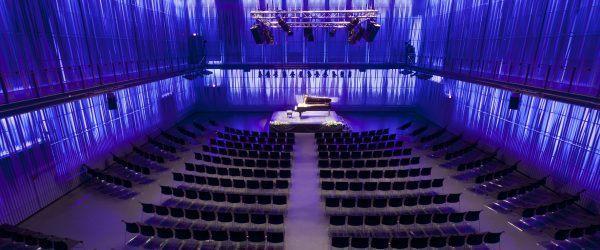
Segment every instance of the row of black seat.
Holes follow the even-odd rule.
[[[31,247],[39,247],[43,249],[47,249],[64,250],[70,249],[82,242],[80,241],[48,235],[38,232],[33,231],[15,226],[7,224],[2,224],[0,227],[0,239],[10,239],[14,245],[2,245],[3,249],[23,249],[23,243]]]
[[[371,150],[392,149],[390,148],[402,147],[404,143],[403,141],[389,141],[385,142],[380,142],[364,143],[338,144],[322,144],[317,146],[317,151],[354,151]]]
[[[285,138],[291,138],[295,137],[294,133],[278,132],[264,132],[254,131],[242,129],[238,129],[225,126],[224,131],[224,132],[232,134],[243,135],[247,136],[264,137]]]
[[[203,145],[202,148],[204,152],[206,152],[234,157],[252,158],[269,159],[291,159],[291,152],[269,151],[246,150],[244,149],[234,149],[222,147]]]
[[[530,218],[536,216],[541,216],[550,213],[558,211],[564,209],[568,206],[575,204],[579,200],[579,196],[568,197],[568,198],[552,202],[548,204],[541,204],[534,207],[526,207],[520,209],[520,215],[525,218]]]
[[[468,211],[466,212],[447,212],[425,213],[408,213],[396,215],[332,215],[329,217],[331,226],[378,226],[382,225],[387,226],[395,226],[399,225],[406,226],[417,224],[422,225],[434,224],[457,223],[478,221],[480,216],[480,211]]]
[[[477,175],[475,178],[475,183],[479,183],[478,184],[494,180],[495,179],[501,178],[509,174],[513,173],[517,170],[517,166],[515,163],[515,165],[488,173]]]
[[[147,159],[153,161],[160,163],[164,163],[165,161],[164,157],[148,152],[142,149],[135,146],[133,148],[133,152],[134,152]]]
[[[149,138],[149,143],[154,146],[169,153],[176,153],[177,149],[176,147],[172,146],[155,139],[151,138]]]
[[[193,121],[192,124],[195,128],[203,132],[207,130],[207,128],[203,125],[200,123],[196,121]]]
[[[217,187],[229,188],[252,189],[250,190],[261,189],[265,190],[282,189],[289,189],[289,180],[260,180],[228,178],[221,178],[200,176],[188,174],[173,172],[173,180],[178,182],[182,182],[201,185],[205,185]]]
[[[284,222],[284,214],[257,213],[222,211],[212,211],[192,209],[187,209],[176,207],[163,206],[145,203],[141,203],[143,212],[147,214],[155,214],[161,216],[169,216],[177,219],[184,218],[191,220],[200,220],[206,222],[214,222],[229,223],[233,222],[241,224],[247,224],[262,225],[266,224],[273,225],[282,225]]]
[[[326,170],[322,169],[319,171],[319,175],[321,178],[346,179],[367,179],[374,178],[372,179],[389,178],[402,178],[424,176],[431,176],[431,167],[425,168],[400,169],[396,170]]]
[[[425,132],[429,127],[428,125],[424,125],[422,126],[417,128],[411,132],[410,133],[411,136],[417,136]]]
[[[201,173],[205,173],[213,175],[228,176],[234,176],[250,177],[261,178],[277,178],[286,179],[291,177],[291,170],[287,169],[269,169],[249,168],[227,167],[210,166],[202,164],[185,163],[185,170],[190,171]]]
[[[468,162],[459,164],[456,169],[458,171],[466,171],[471,169],[478,168],[494,161],[495,161],[496,156],[497,155],[494,154],[487,156]]]
[[[356,197],[349,198],[329,197],[325,198],[325,206],[332,208],[340,207],[345,208],[372,208],[401,207],[405,206],[409,207],[418,205],[422,205],[424,206],[433,204],[438,205],[449,203],[451,204],[460,202],[461,193],[453,193],[451,194],[422,194],[394,197],[378,197],[372,198],[368,197],[362,198],[354,198]]]
[[[185,145],[186,143],[185,139],[182,138],[174,135],[165,131],[161,131],[161,135],[168,140],[180,145]]]
[[[149,175],[150,173],[150,168],[136,164],[124,159],[113,155],[113,160],[120,165],[132,171],[146,175]]]
[[[403,156],[411,155],[413,149],[409,148],[403,148],[405,149],[386,150],[382,150],[352,151],[322,151],[318,152],[318,158],[321,159],[362,159],[381,158],[385,158]]]
[[[322,138],[316,139],[316,141],[317,145],[332,144],[353,144],[368,143],[383,142],[396,141],[396,134],[391,134],[387,135],[380,135],[361,137],[338,138]]]
[[[86,166],[87,173],[93,178],[97,180],[102,181],[106,183],[113,184],[117,186],[119,186],[127,188],[132,188],[132,182],[129,180],[121,178],[120,177],[107,174],[101,172],[93,169]]]
[[[175,129],[177,129],[177,131],[183,135],[188,137],[194,139],[197,137],[196,133],[193,132],[184,127],[179,126]]]
[[[445,128],[441,128],[429,134],[425,135],[424,135],[418,140],[422,143],[426,143],[437,138],[441,137],[446,131],[446,129]]]
[[[409,248],[420,249],[429,247],[434,248],[443,248],[447,246],[456,248],[460,248],[466,245],[473,246],[479,246],[483,244],[495,244],[499,243],[502,232],[497,233],[488,232],[484,233],[476,233],[464,235],[437,236],[427,237],[402,237],[386,238],[376,237],[378,238],[336,236],[332,237],[331,246],[338,248],[347,248],[349,247],[362,249],[370,247],[374,249],[386,249],[390,248],[395,249],[404,249]]]
[[[440,178],[438,179],[415,180],[413,181],[386,181],[380,182],[372,181],[362,182],[332,181],[321,181],[321,189],[327,191],[333,190],[338,191],[356,191],[354,192],[363,191],[391,191],[414,190],[436,188],[442,187],[444,179]]]
[[[161,194],[166,195],[194,200],[197,199],[204,201],[225,202],[235,204],[243,203],[244,204],[275,205],[287,205],[287,196],[283,195],[264,195],[244,194],[224,192],[199,191],[193,189],[169,187],[170,186],[161,186]]]
[[[209,154],[195,153],[195,159],[200,160],[206,162],[225,165],[229,165],[243,167],[248,167],[271,168],[291,168],[291,160],[276,160],[256,159],[252,159],[236,158],[225,156],[214,156]]]
[[[367,136],[371,136],[389,134],[389,129],[385,129],[371,130],[367,131],[355,132],[319,132],[315,133],[315,139],[324,138],[343,138]]]
[[[318,167],[321,168],[372,168],[395,167],[402,166],[415,165],[420,163],[420,157],[408,157],[404,158],[381,159],[377,160],[373,159],[369,160],[334,160],[336,159],[324,160],[322,159],[318,161]]]
[[[290,138],[284,138],[262,137],[247,136],[239,135],[230,135],[232,134],[221,133],[217,132],[217,138],[230,141],[237,142],[251,143],[268,144],[292,145],[296,142],[294,137]]]
[[[454,151],[448,152],[444,155],[444,159],[447,160],[449,160],[457,157],[462,156],[476,149],[477,144],[476,143],[474,144],[468,145],[462,148],[458,149]]]
[[[293,151],[293,145],[269,144],[250,143],[246,142],[240,142],[210,138],[210,145],[215,145],[221,147],[240,149],[249,150],[266,151],[289,152]]]
[[[245,242],[262,243],[266,242],[273,243],[282,243],[284,240],[284,232],[269,232],[254,230],[249,231],[241,230],[211,230],[199,229],[181,228],[157,227],[150,225],[132,222],[126,222],[124,221],[127,233],[139,234],[148,237],[157,237],[163,239],[169,239],[173,238],[181,240],[188,240],[192,239],[198,241],[214,241],[219,242],[226,241],[239,242],[237,243]]]
[[[458,142],[462,139],[462,135],[457,135],[459,136],[455,136],[445,141],[440,142],[432,145],[432,150],[434,151],[438,151],[442,149],[444,149]]]
[[[590,224],[592,225],[568,228],[564,228],[556,229],[552,236],[556,240],[565,240],[575,238],[580,238],[586,235],[593,235],[600,231],[600,224]]]
[[[541,178],[543,179],[533,181],[522,185],[517,187],[509,187],[503,190],[498,191],[495,196],[497,200],[504,200],[533,191],[534,190],[545,185],[546,183],[547,178]]]

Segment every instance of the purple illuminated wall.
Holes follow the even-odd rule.
[[[56,199],[80,183],[81,164],[102,161],[107,154],[128,148],[129,143],[142,139],[149,133],[171,125],[194,108],[196,97],[194,84],[182,78],[173,78],[115,92],[118,99],[118,110],[112,111],[107,110],[106,97],[102,95],[71,102],[31,112],[0,119],[0,223],[17,223]],[[167,105],[168,109],[160,108]]]
[[[215,74],[199,79],[205,84],[200,93],[201,109],[210,110],[259,110],[292,109],[300,100],[302,95],[307,94],[319,96],[326,96],[335,98],[334,106],[336,110],[380,110],[384,108],[412,107],[415,103],[415,77],[410,77],[400,74],[398,70],[367,70],[363,72],[356,70],[302,70],[298,69],[276,70],[270,69],[268,70],[254,70],[247,72],[240,70],[212,70]],[[269,72],[270,77],[266,77],[266,72]],[[307,73],[311,71],[311,78]],[[293,72],[295,77],[290,76]],[[300,73],[304,77],[299,77]]]
[[[439,83],[419,80],[417,84],[418,106],[423,115],[441,126],[448,126],[450,130],[456,133],[463,133],[472,141],[480,140],[481,144],[492,150],[499,148],[508,159],[521,159],[524,171],[538,177],[550,176],[557,190],[575,193],[583,189],[587,190],[584,195],[599,202],[600,192],[600,111],[526,95],[522,96],[519,110],[509,110],[508,105],[511,92],[460,81],[445,79]]]

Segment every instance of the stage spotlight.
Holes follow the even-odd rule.
[[[364,32],[364,28],[363,28],[359,26],[357,29],[357,31],[351,30],[349,33],[348,42],[352,45],[357,43],[363,36]]]
[[[347,30],[350,31],[354,29],[359,23],[360,22],[359,18],[355,18],[349,22],[350,23],[346,25]]]
[[[258,73],[258,77],[261,78],[262,78],[262,74],[260,70]]]
[[[306,41],[312,42],[314,41],[313,28],[311,27],[307,27],[305,28],[304,29],[304,37],[308,40]]]
[[[288,36],[294,35],[289,25],[286,21],[281,18],[281,16],[277,16],[277,21],[279,25],[282,29],[282,30],[288,34]]]
[[[250,29],[251,32],[254,40],[256,44],[260,44],[264,43],[263,31],[261,26],[257,24],[254,24]]]
[[[379,30],[381,26],[379,24],[372,20],[369,20],[367,23],[367,27],[366,31],[364,35],[364,39],[368,42],[373,42],[375,37]]]
[[[434,76],[427,74],[421,73],[417,73],[415,76],[420,79],[427,80],[431,79]]]
[[[332,28],[334,29],[331,29],[328,33],[330,37],[334,37],[336,33],[337,29],[336,28]]]
[[[272,32],[270,28],[266,27],[263,29],[264,43],[266,44],[270,44],[270,45],[274,44],[274,37]]]

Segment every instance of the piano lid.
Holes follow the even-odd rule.
[[[309,97],[316,98],[326,98],[331,99],[331,103],[337,103],[339,101],[339,97],[330,97],[320,96],[308,95]],[[305,95],[295,95],[296,103],[303,103]]]

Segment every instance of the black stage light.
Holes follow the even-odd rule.
[[[263,30],[263,35],[265,40],[264,43],[266,44],[270,44],[270,45],[274,44],[274,37],[271,29],[267,27],[266,26]]]
[[[108,110],[117,110],[118,103],[117,100],[115,93],[111,92],[110,92],[106,94],[107,98],[107,104]]]
[[[519,92],[514,92],[512,93],[511,93],[509,101],[509,109],[512,110],[518,110],[520,105],[521,95]]]
[[[282,29],[284,31],[288,34],[288,36],[294,35],[293,34],[293,33],[290,26],[289,25],[284,19],[279,16],[277,16],[277,21],[279,25]]]
[[[250,29],[254,40],[256,44],[261,44],[265,42],[263,35],[264,31],[263,31],[261,26],[257,24],[254,24]]]
[[[359,26],[355,32],[355,30],[351,30],[349,33],[348,42],[352,45],[357,43],[363,36],[364,32],[364,28],[363,28]]]
[[[348,31],[352,30],[359,24],[360,20],[357,18],[355,18],[349,22],[350,23],[346,25],[346,27]]]
[[[304,37],[308,40],[306,41],[312,42],[314,41],[313,28],[311,27],[305,27],[304,30]]]
[[[334,37],[336,33],[337,29],[336,28],[332,28],[334,29],[331,29],[328,33],[330,37]]]
[[[428,80],[432,78],[434,76],[427,74],[421,73],[417,73],[415,76],[420,79],[424,80]]]
[[[381,26],[379,24],[372,20],[369,20],[367,23],[367,27],[366,31],[364,35],[364,39],[368,42],[373,42],[375,37],[379,30]]]

